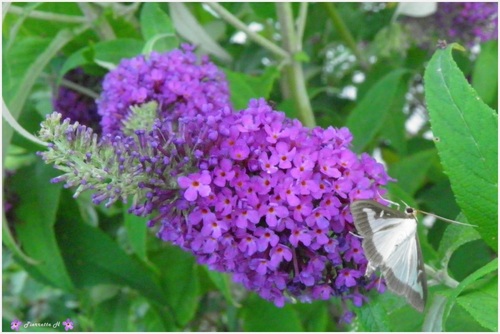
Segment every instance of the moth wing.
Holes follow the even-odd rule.
[[[406,214],[384,206],[374,201],[356,201],[351,204],[351,210],[356,228],[363,238],[363,249],[368,260],[367,273],[371,273],[379,266],[387,279],[387,284],[390,290],[407,298],[410,304],[420,311],[424,309],[427,296],[427,289],[423,259],[416,231],[417,222],[414,218]]]
[[[422,312],[425,307],[427,296],[427,286],[425,274],[425,270],[419,242],[417,234],[397,246],[395,250],[381,266],[381,270],[386,278],[388,288],[395,293],[406,297],[409,303],[418,310]]]
[[[406,218],[391,218],[385,220],[384,228],[379,229],[371,234],[365,235],[362,244],[366,256],[372,267],[379,267],[387,263],[394,254],[400,255],[402,245],[408,242],[408,240],[415,237],[416,229],[416,222],[414,219]]]
[[[374,201],[368,200],[361,200],[353,202],[350,206],[350,208],[356,228],[363,237],[372,235],[382,229],[386,229],[388,224],[387,220],[396,218],[403,219],[407,219],[408,215],[399,211],[392,209]],[[397,224],[397,221],[393,222]]]

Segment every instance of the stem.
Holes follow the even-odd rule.
[[[333,4],[329,2],[324,2],[323,4],[336,30],[337,30],[341,37],[354,54],[363,67],[367,67],[364,57],[358,48],[355,40]]]
[[[65,23],[72,23],[79,24],[87,22],[87,20],[85,17],[69,15],[61,14],[54,13],[35,10],[26,11],[24,8],[13,5],[11,5],[9,9],[9,13],[20,15],[28,14],[26,16],[37,19],[53,21]]]
[[[75,91],[79,92],[92,98],[95,99],[99,98],[99,94],[90,89],[63,78],[62,80],[61,78],[61,85],[72,89]]]
[[[104,3],[99,2],[95,2],[95,5],[104,8],[112,8],[115,13],[119,16],[124,16],[133,15],[141,5],[143,3],[139,2],[136,2],[128,5],[124,5],[119,3],[115,3],[109,2]]]
[[[87,22],[92,23],[96,31],[103,40],[113,40],[117,38],[112,28],[108,22],[104,18],[101,12],[88,3],[78,3],[79,8],[84,14]]]
[[[305,84],[305,79],[301,63],[293,59],[285,68],[285,74],[286,82],[282,81],[282,85],[286,86],[297,109],[300,119],[306,127],[313,127],[316,125],[314,116],[307,93],[307,90]],[[289,54],[293,55],[302,50],[299,47],[300,43],[297,42],[297,37],[294,29],[292,9],[290,3],[276,3],[278,17],[281,28],[281,33],[284,47]]]
[[[426,264],[424,264],[426,273],[430,276],[438,280],[438,281],[451,288],[456,288],[459,284],[459,282],[458,282],[449,276],[446,270],[447,269],[440,270],[436,270],[430,266]]]
[[[5,19],[5,17],[11,6],[10,2],[4,2],[6,3],[2,3],[2,24]]]
[[[5,50],[9,50],[14,43],[19,30],[23,24],[25,20],[29,17],[29,13],[42,3],[33,3],[23,7],[24,12],[20,16],[10,30],[9,37],[9,38],[4,49]],[[6,7],[7,8],[2,9],[4,10],[4,17],[8,11],[8,6],[9,8],[10,4],[9,2]]]
[[[307,2],[301,2],[299,10],[299,14],[297,22],[297,45],[299,50],[302,50],[302,44],[306,21],[307,20],[308,4]]]
[[[217,3],[206,2],[208,3],[203,3],[216,12],[221,18],[233,26],[239,29],[245,33],[252,40],[256,43],[267,49],[278,56],[286,59],[290,58],[290,54],[285,50],[280,47],[271,41],[254,32],[249,29],[245,23],[241,21],[223,7]]]
[[[67,87],[75,91],[92,98],[95,99],[99,98],[100,95],[94,91],[86,87],[76,83],[63,78],[61,78],[59,84],[62,86]],[[56,80],[56,76],[50,75],[45,73],[41,73],[39,77],[49,80],[53,85]]]
[[[33,142],[39,144],[43,146],[47,146],[47,143],[44,142],[39,139],[24,129],[15,119],[10,112],[2,98],[2,115],[3,117],[12,128],[17,131],[20,135]]]

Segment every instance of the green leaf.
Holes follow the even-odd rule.
[[[451,185],[459,205],[470,223],[479,226],[478,230],[487,244],[497,251],[498,226],[497,222],[498,162],[498,118],[494,111],[482,102],[473,89],[468,83],[452,58],[451,47],[437,50],[427,67],[425,74],[425,95],[430,115],[433,134],[440,139],[436,144],[443,167],[450,179]]]
[[[396,183],[389,183],[387,187],[389,194],[387,197],[392,201],[401,204],[399,205],[403,204],[402,202],[406,203],[410,206],[413,207],[417,207],[417,203],[416,203],[414,198],[409,193],[402,189],[398,182],[394,182]]]
[[[258,76],[252,76],[244,73],[236,72],[226,69],[224,71],[229,82],[230,90],[232,93],[231,98],[234,108],[238,110],[246,108],[250,99],[255,98],[268,98],[272,90],[274,84],[279,75],[279,72],[276,67],[267,67],[264,73]]]
[[[298,303],[293,305],[293,308],[297,311],[302,323],[305,327],[304,330],[308,332],[323,332],[328,331],[328,326],[331,321],[331,317],[329,313],[329,309],[330,303],[325,302],[316,301],[310,304],[306,303]]]
[[[369,305],[370,305],[371,310],[357,318],[360,326],[359,331],[370,331],[368,327],[377,328],[388,328],[384,331],[393,331],[397,332],[402,331],[419,331],[423,322],[423,315],[410,306],[404,298],[388,291],[382,294],[379,294],[374,291],[371,295],[369,303],[362,306],[362,308],[354,308],[354,311],[358,314],[365,311],[362,310]]]
[[[70,70],[84,65],[96,63],[96,60],[117,65],[121,59],[134,57],[140,54],[144,46],[144,42],[134,39],[118,39],[114,40],[101,42],[85,47],[74,53],[66,60],[59,74],[61,78]]]
[[[406,135],[406,131],[405,127],[406,117],[403,111],[404,106],[406,102],[406,93],[408,89],[407,85],[399,84],[394,96],[394,100],[386,117],[385,121],[384,130],[381,134],[381,136],[389,141],[389,145],[402,155],[406,155],[407,151]]]
[[[143,321],[139,324],[143,326],[133,330],[139,332],[178,332],[183,330],[175,325],[175,320],[170,312],[165,311],[166,308],[162,305],[148,305],[150,306],[147,312],[143,317]]]
[[[387,74],[375,84],[370,89],[352,111],[347,120],[346,125],[351,131],[353,135],[353,149],[357,152],[362,152],[366,147],[375,137],[383,127],[392,104],[396,101],[397,102],[399,98],[396,94],[404,76],[408,71],[404,69],[397,69]]]
[[[217,288],[223,295],[227,302],[237,307],[241,307],[238,303],[233,297],[231,290],[231,280],[227,274],[211,270],[205,267],[204,267],[208,276]]]
[[[444,296],[436,294],[433,299],[431,305],[426,313],[422,330],[425,332],[442,332],[442,320],[447,300]]]
[[[448,301],[446,305],[445,310],[443,313],[443,330],[445,327],[445,323],[450,314],[451,310],[455,304],[457,298],[462,292],[462,291],[481,278],[489,274],[498,270],[498,259],[494,259],[486,265],[476,271],[470,275],[459,284],[454,290],[449,290],[438,292],[446,297],[447,297]]]
[[[124,225],[127,232],[128,239],[132,248],[137,256],[143,260],[147,262],[147,257],[146,250],[147,246],[146,241],[148,230],[146,222],[146,218],[142,217],[138,217],[127,212],[127,208],[124,207]]]
[[[148,3],[143,4],[140,15],[140,20],[143,38],[147,41],[146,46],[147,50],[143,53],[148,53],[153,50],[158,52],[167,51],[179,46],[179,41],[176,36],[173,25],[169,17],[160,7],[158,3]]]
[[[493,107],[497,106],[498,90],[498,40],[490,41],[481,45],[481,51],[476,61],[472,75],[472,86],[477,92],[479,96],[484,102]]]
[[[397,180],[398,186],[409,194],[414,195],[424,183],[427,173],[432,164],[437,160],[437,157],[435,149],[431,149],[408,156],[393,164],[389,168],[389,175]]]
[[[162,304],[166,303],[162,290],[152,272],[145,267],[138,261],[126,254],[115,241],[102,231],[84,223],[79,217],[75,217],[74,212],[78,211],[74,199],[70,196],[64,196],[61,208],[56,226],[59,245],[69,271],[75,285],[80,288],[94,286],[98,284],[114,284],[128,286],[138,291],[144,296],[155,302]]]
[[[200,283],[198,277],[198,267],[192,255],[175,246],[169,245],[150,255],[150,259],[159,268],[161,268],[161,280],[167,302],[171,310],[174,314],[176,320],[183,328],[196,314],[199,298]]]
[[[54,227],[61,189],[60,185],[50,184],[48,180],[58,175],[58,172],[41,161],[37,161],[37,163],[26,168],[18,170],[13,177],[13,185],[19,197],[19,204],[15,209],[15,228],[18,240],[26,254],[38,262],[35,266],[24,265],[27,270],[31,269],[37,272],[47,280],[53,286],[69,291],[73,290],[73,285],[67,270],[57,243]]]
[[[472,291],[457,298],[457,304],[461,305],[480,325],[495,332],[498,332],[498,281],[496,275],[495,277],[479,288],[477,288]]]
[[[469,242],[479,239],[480,237],[479,233],[471,227],[456,225],[451,224],[447,227],[443,236],[438,250],[439,254],[442,259],[442,268],[448,268],[448,263],[453,253],[461,246]],[[461,222],[467,223],[466,218],[461,214],[457,220]]]
[[[31,64],[35,62],[39,56],[40,49],[41,50],[47,49],[50,43],[50,39],[38,38],[33,37],[31,38],[25,38],[21,39],[8,50],[4,50],[3,58],[2,83],[2,95],[7,105],[12,109],[11,103],[23,84],[23,77],[25,82],[26,81],[32,78],[25,78],[27,75],[27,70]],[[16,119],[21,109],[17,108],[17,114],[12,110],[13,115]]]
[[[148,54],[154,51],[162,51],[171,50],[179,46],[179,42],[178,38],[174,35],[170,34],[160,34],[156,35],[147,41],[141,53],[144,54]]]
[[[462,306],[457,304],[453,309],[453,311],[447,319],[446,324],[446,332],[487,332],[488,330],[482,326],[476,321],[470,315]]]
[[[492,258],[493,252],[489,246],[485,243],[483,239],[479,239],[468,243],[467,243],[458,248],[453,254],[448,264],[448,270],[456,280],[461,281],[464,279],[476,270],[487,264]]]
[[[113,298],[100,303],[96,308],[93,319],[94,326],[93,330],[101,332],[124,332],[129,331],[128,325],[129,319],[130,299],[123,296],[118,295]]]
[[[245,331],[260,332],[258,331],[273,332],[291,332],[304,331],[304,329],[297,313],[290,305],[286,305],[282,308],[276,307],[273,303],[266,301],[254,294],[248,298],[242,310],[243,327]]]
[[[70,29],[75,27],[75,24],[82,24],[77,22],[64,22],[57,20],[41,20],[35,17],[21,15],[8,12],[4,22],[4,37],[9,33],[9,37],[16,37],[12,44],[18,43],[18,38],[22,38],[28,36],[43,36],[51,39],[63,29],[69,28]],[[28,12],[35,10],[49,14],[62,14],[71,18],[83,19],[82,13],[77,3],[71,2],[58,3],[54,2],[30,3],[23,3],[17,2],[12,5],[21,7]],[[15,28],[13,23],[21,24],[17,32],[17,36],[13,36],[12,32]]]
[[[189,10],[185,4],[180,2],[169,2],[169,12],[176,30],[180,35],[194,45],[198,45],[203,53],[210,53],[225,62],[232,62],[232,56],[213,39],[205,30]]]
[[[356,310],[356,313],[359,318],[358,320],[361,324],[363,328],[363,331],[386,332],[391,331],[388,321],[387,314],[383,308],[377,303],[366,303],[363,307]]]
[[[3,84],[7,84],[6,89],[3,89],[2,94],[12,116],[16,119],[19,115],[37,79],[51,59],[60,51],[62,47],[72,40],[75,36],[87,29],[87,26],[83,26],[74,31],[67,29],[60,30],[54,38],[48,39],[30,39],[26,42],[20,43],[22,46],[13,46],[3,58],[3,74],[7,77],[2,79]],[[7,146],[10,141],[13,131],[11,127],[3,127],[3,152],[5,152]],[[33,55],[37,56],[33,59]]]
[[[108,23],[111,27],[117,39],[124,38],[128,38],[141,39],[142,37],[136,26],[132,20],[128,19],[124,16],[113,12],[113,10],[106,10],[104,14]]]
[[[425,204],[426,211],[428,211],[441,216],[446,217],[452,218],[457,216],[460,212],[459,208],[455,201],[449,180],[447,177],[435,183],[433,181],[433,185],[427,186],[418,194],[419,199]]]

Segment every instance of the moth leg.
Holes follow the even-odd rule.
[[[380,291],[380,287],[382,283],[383,276],[382,272],[380,276],[378,279],[377,287],[377,291]]]
[[[379,194],[377,190],[377,193],[381,199],[382,199],[392,205],[396,206],[398,211],[400,208],[400,204],[396,202],[394,202],[385,198],[380,195],[380,192]]]
[[[349,231],[350,234],[358,238],[363,239],[365,239],[363,237],[359,235],[354,233],[351,231]]]
[[[365,274],[365,277],[369,277],[375,272],[376,268],[377,267],[375,267],[369,262],[368,262]]]

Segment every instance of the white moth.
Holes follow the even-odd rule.
[[[404,212],[392,209],[372,200],[359,200],[353,202],[350,207],[356,229],[363,239],[362,244],[368,263],[365,276],[370,276],[376,269],[380,269],[387,282],[387,286],[392,292],[405,297],[410,304],[420,312],[424,310],[427,297],[427,284],[424,264],[417,233],[417,223],[416,214],[417,210],[407,207]],[[461,225],[474,226],[454,221],[418,210],[420,212],[434,216],[448,222],[456,223]]]
[[[365,275],[370,276],[378,267],[386,279],[387,285],[390,290],[399,295],[405,296],[409,303],[418,310],[422,312],[425,307],[427,296],[427,284],[423,260],[416,230],[417,224],[414,209],[408,208],[403,212],[389,208],[372,200],[360,200],[352,203],[350,207],[356,229],[363,239],[362,246],[369,261]]]

